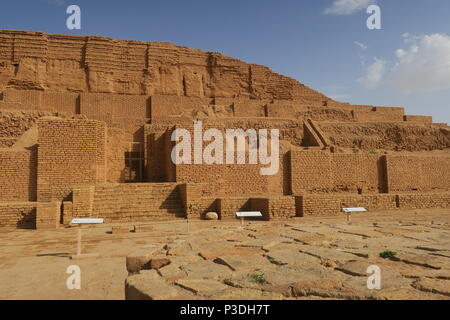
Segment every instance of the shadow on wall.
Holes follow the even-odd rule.
[[[30,211],[23,214],[20,220],[17,221],[16,227],[19,229],[36,229],[36,208],[35,208]]]

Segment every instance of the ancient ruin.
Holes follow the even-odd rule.
[[[259,210],[266,220],[306,216],[337,215],[343,207],[360,206],[376,211],[424,208],[450,208],[450,127],[446,124],[433,122],[431,116],[405,115],[404,108],[349,104],[336,101],[292,79],[272,72],[269,68],[214,53],[158,42],[125,41],[95,36],[50,35],[38,32],[0,30],[0,228],[54,228],[67,224],[75,217],[102,217],[107,222],[122,222],[204,218],[207,212],[216,212],[219,219],[234,219],[235,212],[241,210]],[[274,175],[260,175],[261,164],[179,165],[172,163],[170,154],[174,144],[170,134],[177,128],[192,129],[194,120],[201,120],[204,127],[223,129],[231,128],[280,129],[279,171]]]

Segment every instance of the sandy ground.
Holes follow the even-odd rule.
[[[192,299],[239,298],[251,297],[260,298],[333,298],[436,299],[450,299],[450,210],[418,210],[389,213],[375,212],[353,215],[351,225],[347,224],[345,216],[296,218],[285,222],[249,222],[242,229],[239,222],[202,221],[190,222],[188,229],[186,221],[154,223],[154,230],[150,232],[111,234],[112,224],[83,229],[83,253],[99,253],[97,258],[69,259],[76,252],[77,228],[61,228],[57,230],[19,230],[0,232],[0,299],[125,299],[126,256],[136,251],[157,246],[163,247],[172,264],[155,272],[156,277],[175,288],[181,297]],[[365,269],[372,264],[380,265],[385,277],[384,288],[375,293],[367,291]],[[81,268],[81,290],[70,290],[66,288],[67,268],[75,264]],[[218,292],[202,292],[202,284],[197,278],[207,281],[209,288],[216,283]],[[379,258],[379,253],[387,250],[397,252],[395,260]],[[255,274],[265,278],[260,283],[254,283]],[[184,276],[173,277],[181,272]],[[213,274],[216,267],[218,274]]]

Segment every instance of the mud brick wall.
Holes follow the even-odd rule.
[[[295,118],[296,114],[296,110],[294,104],[290,101],[275,101],[266,105],[267,113],[267,117],[284,118]]]
[[[106,154],[105,150],[106,140],[106,127],[104,123],[93,120],[75,120],[43,119],[38,122],[39,133],[38,166],[38,178],[37,182],[38,194],[37,199],[40,201],[62,200],[70,196],[73,186],[85,184],[93,184],[105,181],[106,169]]]
[[[79,94],[75,93],[59,92],[42,92],[40,110],[46,110],[64,112],[70,114],[80,114],[80,101]]]
[[[414,122],[425,123],[431,123],[433,122],[433,118],[430,116],[411,115],[405,115],[404,117],[404,121]]]
[[[36,203],[30,202],[16,202],[12,203],[4,202],[0,202],[0,229],[5,228],[13,228],[34,229],[36,226]]]
[[[401,209],[417,209],[440,208],[450,208],[450,193],[426,193],[422,194],[398,194],[398,204]]]
[[[38,202],[36,210],[36,229],[53,229],[57,228],[60,224],[61,212],[61,202]]]
[[[325,195],[306,195],[298,196],[296,200],[297,206],[297,215],[304,216],[315,215],[320,216],[324,216],[341,214],[344,207],[363,207],[369,210],[393,210],[397,208],[397,199],[395,195],[382,194],[376,195],[353,195],[331,194]]]
[[[185,208],[186,216],[189,219],[197,219],[205,217],[206,213],[211,212],[215,212],[219,214],[219,208],[218,199],[214,198],[197,198],[195,199],[191,199],[187,204]]]
[[[102,94],[103,93],[84,93],[80,95],[80,113],[87,116],[88,118],[103,121],[110,125],[118,125],[122,128],[132,133],[136,132],[145,122],[146,119],[150,117],[150,101],[148,96],[132,95]]]
[[[387,156],[387,171],[389,186],[388,184],[389,192],[404,191],[421,191],[444,190],[450,190],[450,157],[444,156],[440,157],[432,156]]]
[[[36,165],[37,167],[36,151],[32,150],[0,149],[0,201],[36,201]]]
[[[236,212],[243,211],[248,211],[252,210],[251,201],[249,198],[241,197],[243,198],[222,198],[218,199],[219,217],[221,219],[234,219],[236,216]]]
[[[188,219],[197,218],[202,218],[208,212],[215,212],[219,214],[219,200],[213,196],[214,193],[210,183],[201,183],[197,184],[193,183],[186,184],[182,184],[178,187],[180,195],[180,199],[183,205],[184,210]]]
[[[251,198],[250,201],[251,211],[257,211],[261,212],[262,215],[264,220],[270,220],[270,218],[269,211],[270,213],[269,204],[269,199],[267,198]]]
[[[233,103],[233,109],[235,118],[236,117],[267,117],[267,109],[266,105],[263,101],[257,100],[256,101],[248,100],[241,99]]]
[[[93,207],[95,187],[93,186],[86,185],[84,186],[77,186],[73,188],[72,195],[72,206],[68,208],[67,216],[71,215],[74,218],[86,218],[93,217]],[[64,214],[66,213],[65,210],[67,202],[64,202]]]
[[[356,148],[369,151],[380,150],[405,151],[419,151],[442,150],[450,147],[449,130],[443,130],[434,124],[419,123],[406,121],[400,122],[352,122],[333,122],[321,122],[320,126],[334,146],[346,148]]]
[[[107,174],[106,176],[107,182],[125,182],[126,178],[126,174],[125,169],[126,165],[125,158],[125,153],[128,151],[130,139],[127,133],[123,129],[117,128],[108,128],[106,151]]]
[[[247,164],[239,165],[238,164],[232,165],[198,165],[193,164],[189,165],[176,165],[176,179],[177,183],[199,183],[205,181],[214,181],[217,186],[218,196],[223,195],[239,195],[246,194],[246,195],[262,193],[268,193],[268,176],[260,175],[260,165],[251,165]]]
[[[313,152],[291,151],[291,175],[292,173],[291,181],[293,194],[298,194],[307,191],[318,190],[316,191],[330,190],[333,186],[331,167],[331,157],[329,153],[325,152]]]
[[[264,220],[277,220],[288,219],[296,216],[296,197],[269,197],[267,198],[254,198],[250,199],[250,206],[249,210],[254,211],[261,211]]]
[[[354,109],[353,112],[354,120],[361,122],[400,122],[404,121],[404,108],[394,107],[373,107],[373,109],[369,111],[364,110],[360,110]]]
[[[320,215],[326,216],[338,214],[341,211],[339,198],[335,197],[331,195],[305,195],[303,196],[299,196],[297,201],[297,205],[301,204],[300,205],[300,211],[297,207],[297,215],[301,216]]]
[[[222,97],[249,96],[266,99],[300,99],[306,103],[319,103],[330,99],[325,96],[288,77],[274,73],[267,67],[249,64],[234,58],[224,56],[220,54],[182,47],[168,43],[119,40],[96,36],[50,35],[38,32],[4,30],[0,32],[0,60],[8,65],[17,64],[16,73],[12,72],[7,76],[17,84],[25,83],[28,87],[39,89],[47,88],[51,91],[111,93],[142,95],[162,94],[195,97]]]
[[[269,197],[268,200],[268,212],[264,215],[268,220],[287,219],[291,218],[296,216],[296,206],[295,197]]]
[[[151,96],[150,101],[150,112],[152,120],[161,118],[165,118],[169,116],[178,116],[193,109],[200,109],[203,107],[208,105],[211,101],[209,98],[190,96],[168,95],[164,95],[156,94]]]
[[[168,220],[176,218],[185,217],[185,213],[180,191],[177,184],[169,183],[131,183],[127,184],[99,184],[95,186],[95,190],[93,196],[91,217],[95,217],[104,218],[106,222],[120,222],[141,221]],[[74,201],[74,216],[76,206]]]
[[[207,181],[213,181],[217,186],[217,196],[224,195],[234,195],[266,193],[269,192],[269,184],[273,189],[275,184],[282,186],[280,182],[274,181],[274,177],[261,175],[260,168],[268,165],[253,164],[249,164],[248,153],[246,151],[246,157],[245,164],[226,164],[225,140],[223,142],[223,149],[222,160],[224,164],[212,164],[210,165],[205,163],[195,164],[195,146],[194,148],[195,139],[193,125],[184,127],[180,125],[180,128],[188,130],[191,135],[191,164],[182,164],[176,165],[172,162],[171,153],[177,142],[171,141],[172,132],[166,132],[165,138],[166,142],[165,147],[165,156],[166,176],[169,181],[175,181],[178,183],[201,183]],[[221,130],[224,140],[226,136],[224,124],[209,123],[202,126],[203,132],[211,128]],[[209,144],[209,142],[203,141],[203,151]],[[237,158],[236,153],[236,140],[235,143],[235,162]],[[270,178],[273,182],[268,184]],[[233,125],[228,128],[236,128]],[[204,161],[202,156],[202,162]]]
[[[384,156],[363,154],[337,154],[324,151],[291,151],[291,170],[292,174],[291,181],[293,194],[299,194],[306,191],[311,192],[348,192],[357,193],[359,188],[364,193],[370,192],[373,193],[384,192],[386,188],[385,163]]]
[[[144,127],[144,132],[145,140],[144,144],[145,150],[145,169],[146,173],[147,181],[152,182],[160,182],[165,181],[166,177],[166,164],[165,160],[166,156],[166,139],[168,139],[166,136],[166,127],[161,128],[154,125],[148,125]]]
[[[358,192],[357,188],[362,188],[362,193],[378,193],[386,191],[386,161],[383,156],[366,154],[349,154],[339,154],[331,154],[331,162],[334,187],[338,190],[343,191]]]
[[[73,202],[64,201],[62,205],[62,223],[65,225],[71,224],[70,223],[73,218]]]

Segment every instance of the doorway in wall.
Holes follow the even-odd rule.
[[[144,153],[143,150],[143,143],[139,142],[129,142],[128,149],[125,153],[125,182],[131,183],[134,182],[142,182],[143,180]]]

